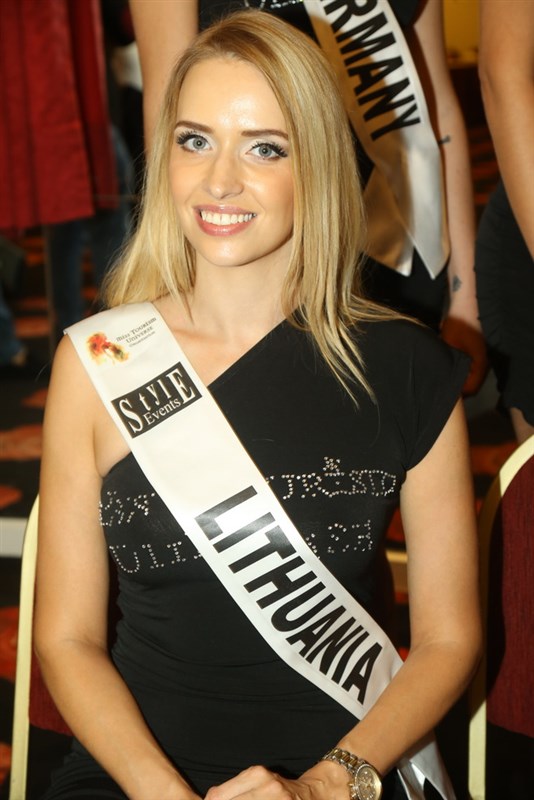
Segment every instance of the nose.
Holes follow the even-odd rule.
[[[238,158],[235,154],[224,149],[213,155],[206,178],[207,190],[214,198],[219,200],[229,196],[233,196],[239,194],[242,190],[243,186],[240,167]]]

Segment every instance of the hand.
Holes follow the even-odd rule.
[[[327,762],[320,762],[296,780],[286,779],[262,766],[252,766],[220,785],[210,788],[204,800],[265,800],[348,800],[348,774],[337,765]]]
[[[466,353],[472,359],[469,372],[463,387],[463,396],[474,395],[480,388],[486,376],[488,369],[486,346],[482,332],[478,324],[474,325],[464,319],[456,317],[451,314],[443,321],[441,329],[441,337],[448,344]]]

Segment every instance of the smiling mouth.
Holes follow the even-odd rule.
[[[221,213],[200,210],[200,216],[203,221],[213,225],[226,226],[247,222],[253,219],[256,215],[252,213],[235,214]]]

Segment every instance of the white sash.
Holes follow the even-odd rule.
[[[402,662],[388,637],[307,546],[180,348],[169,328],[151,303],[117,307],[84,320],[67,331],[104,404],[123,435],[145,475],[219,579],[266,641],[288,664],[360,719],[370,709]],[[447,799],[454,797],[433,742],[429,736],[428,743],[400,767],[411,798],[422,798],[422,776],[428,777]]]
[[[409,48],[388,0],[303,0],[317,39],[336,71],[347,111],[355,133],[374,166],[365,190],[369,243],[365,250],[371,257],[405,275],[410,275],[414,247],[418,251],[430,275],[435,278],[446,265],[449,249],[440,152],[433,132],[423,91]]]

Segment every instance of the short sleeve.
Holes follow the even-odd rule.
[[[407,429],[412,431],[412,437],[408,447],[406,469],[411,469],[424,458],[438,438],[461,394],[462,388],[469,370],[470,360],[467,355],[445,344],[431,331],[425,328],[418,328],[413,333],[413,345],[410,362],[411,395],[407,399],[413,410],[406,408],[407,420]]]
[[[470,358],[463,353],[447,345],[431,330],[422,325],[404,320],[392,320],[369,324],[361,343],[368,378],[373,390],[382,432],[381,447],[389,450],[382,457],[392,456],[396,459],[402,472],[406,472],[422,460],[437,439],[459,398],[469,370]]]

